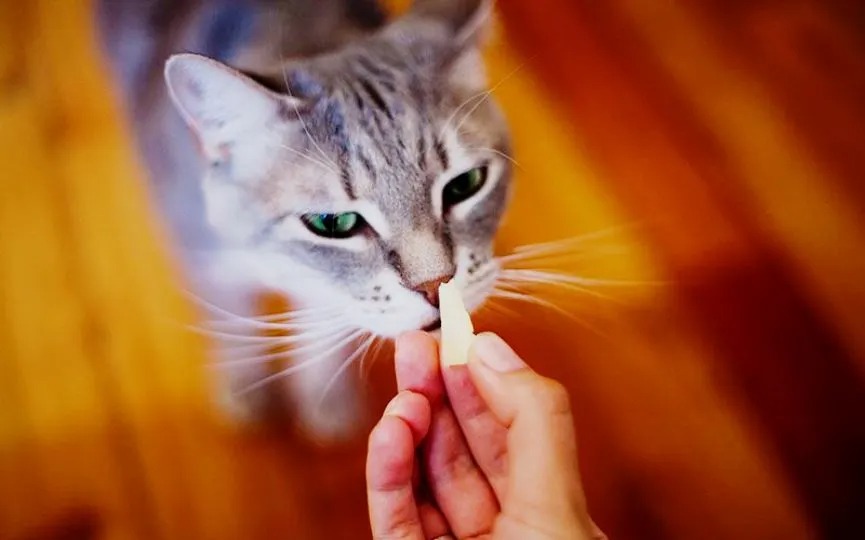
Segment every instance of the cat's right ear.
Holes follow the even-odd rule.
[[[176,107],[186,122],[197,134],[208,157],[220,157],[239,141],[255,142],[269,135],[273,131],[267,128],[292,111],[298,110],[300,103],[292,103],[292,98],[278,94],[266,88],[240,72],[212,59],[194,54],[178,54],[169,58],[165,66],[165,77],[170,95]]]

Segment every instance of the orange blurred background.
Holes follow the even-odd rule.
[[[865,539],[865,324],[865,10],[858,2],[797,0],[659,2],[655,0],[500,0],[500,25],[489,50],[492,81],[514,127],[518,193],[501,235],[502,252],[522,244],[606,231],[587,243],[578,270],[591,277],[628,280],[629,286],[603,288],[603,296],[558,297],[581,323],[547,310],[519,308],[524,317],[482,320],[482,325],[502,332],[538,369],[568,385],[576,412],[585,481],[593,514],[612,539]],[[332,539],[368,537],[362,472],[364,440],[321,449],[279,428],[242,429],[222,421],[212,404],[203,342],[179,325],[193,316],[179,290],[182,277],[170,261],[167,236],[151,206],[97,46],[89,2],[0,0],[0,524],[0,539]],[[370,378],[371,411],[378,412],[394,391],[389,361],[382,359]]]

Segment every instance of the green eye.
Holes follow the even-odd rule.
[[[458,176],[449,182],[445,187],[443,193],[443,204],[445,208],[455,205],[469,198],[480,190],[486,182],[487,176],[487,166],[475,168]]]
[[[327,238],[344,239],[355,235],[362,229],[365,223],[362,217],[358,213],[352,212],[347,213],[331,214],[308,214],[301,216],[301,220],[310,231],[320,236]]]

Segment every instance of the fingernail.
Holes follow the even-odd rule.
[[[497,335],[490,333],[484,333],[479,335],[474,339],[472,347],[475,356],[487,367],[495,371],[504,373],[523,369],[527,367],[524,361],[514,352],[512,348]]]
[[[407,415],[405,400],[403,398],[403,393],[399,393],[389,402],[384,411],[383,415],[388,416],[386,415],[401,417],[406,417]]]

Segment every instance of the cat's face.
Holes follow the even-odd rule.
[[[438,325],[437,285],[455,278],[470,309],[479,306],[490,291],[498,269],[492,255],[493,241],[508,199],[510,180],[509,141],[503,117],[485,90],[479,55],[472,40],[452,49],[442,26],[415,21],[390,29],[358,45],[332,55],[291,64],[269,84],[273,91],[211,60],[187,55],[170,60],[167,71],[173,96],[187,120],[196,129],[212,162],[203,185],[209,223],[224,241],[249,260],[264,283],[284,290],[302,303],[338,307],[341,316],[355,326],[389,337],[408,330]]]

